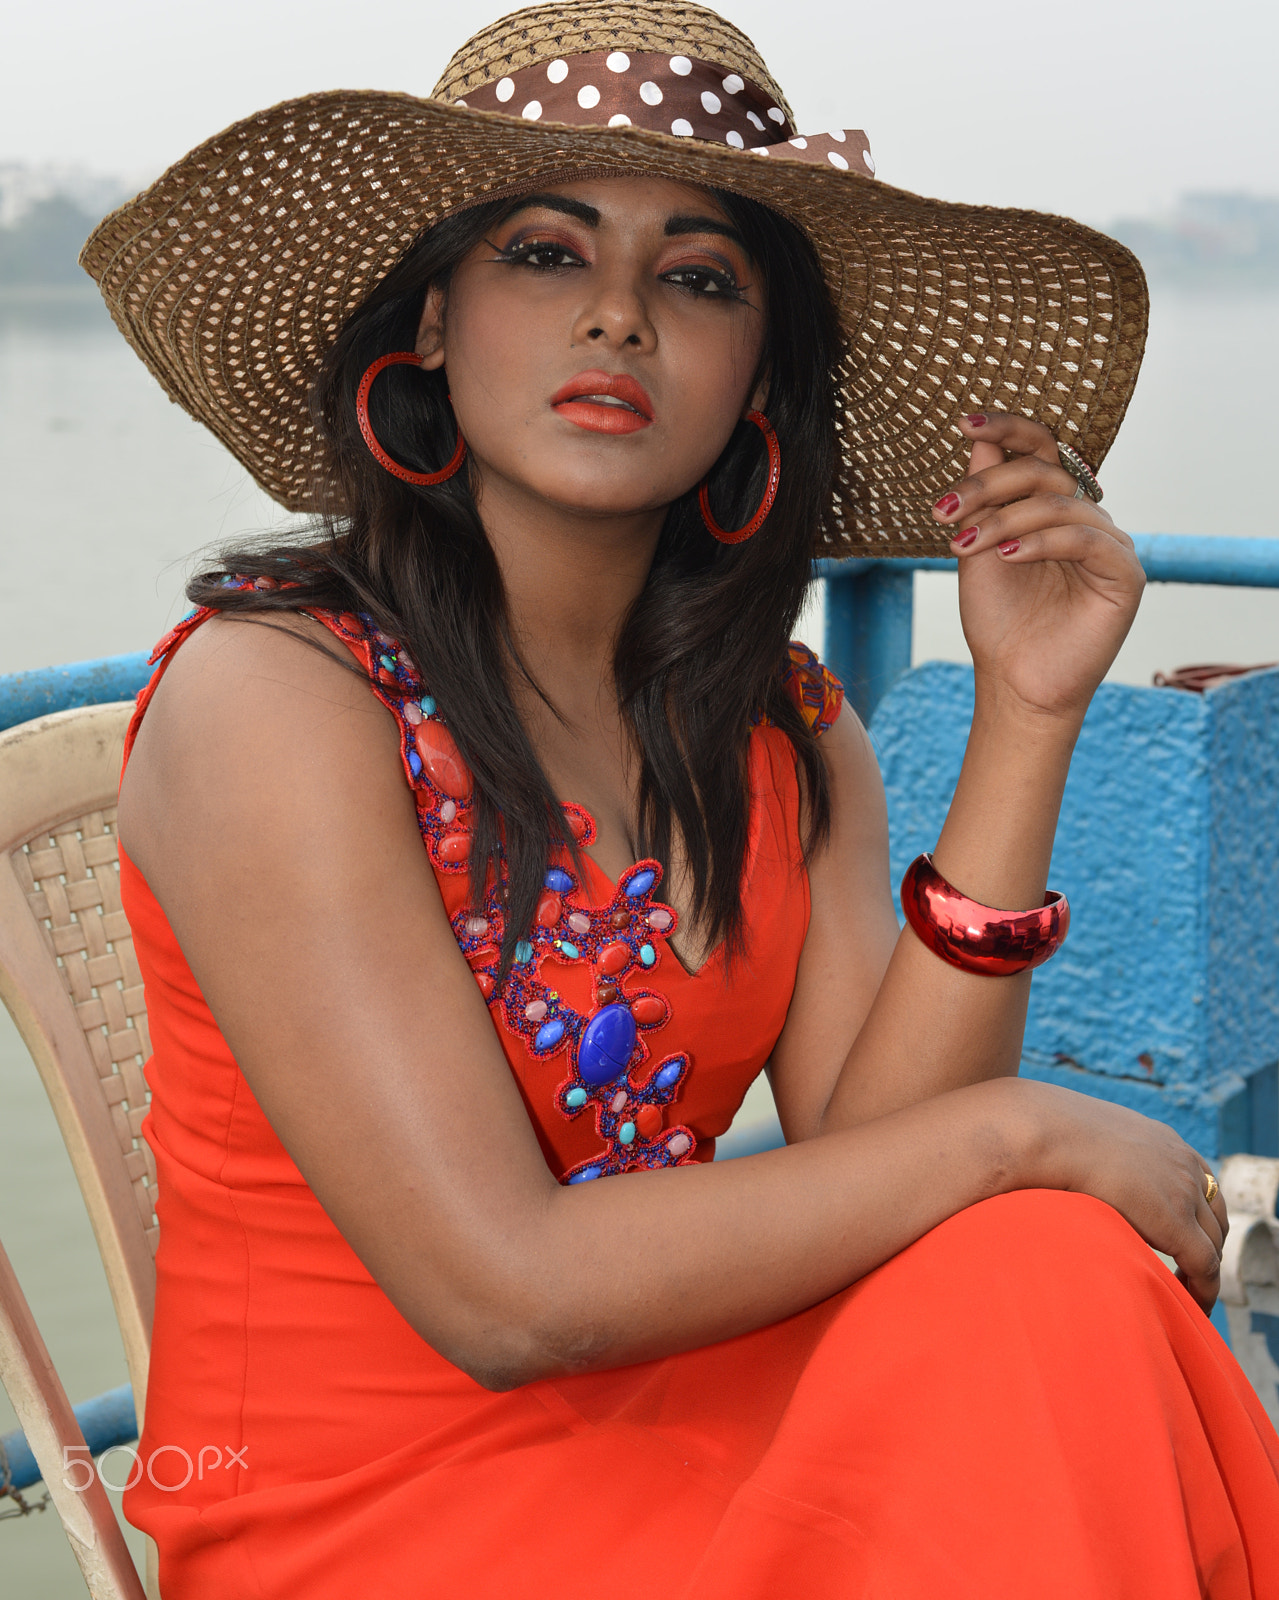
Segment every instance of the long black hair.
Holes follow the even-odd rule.
[[[764,206],[728,192],[714,191],[766,285],[766,331],[760,369],[767,373],[767,413],[778,435],[783,467],[776,502],[760,533],[740,545],[721,545],[705,530],[693,487],[669,507],[648,578],[618,634],[613,667],[620,707],[639,754],[637,853],[668,865],[676,829],[690,871],[694,916],[708,946],[723,938],[731,955],[743,947],[741,888],[748,834],[747,749],[752,726],[763,715],[790,736],[806,801],[806,852],[829,830],[829,788],[814,736],[781,685],[787,648],[809,581],[812,546],[833,482],[839,326],[815,253],[800,229]],[[408,649],[475,778],[470,898],[481,905],[487,872],[505,858],[507,910],[503,964],[532,922],[551,851],[574,839],[517,713],[507,674],[523,670],[509,624],[502,576],[478,514],[468,465],[441,485],[419,489],[378,466],[358,431],[355,402],[360,376],[378,355],[414,347],[426,289],[447,287],[452,272],[514,202],[487,202],[446,218],[424,233],[348,319],[328,353],[312,391],[312,412],[325,449],[316,502],[331,507],[302,539],[227,550],[187,587],[191,601],[229,613],[322,609],[361,612]],[[369,411],[377,437],[393,458],[418,471],[436,470],[453,452],[457,432],[444,374],[393,367],[376,383]],[[767,462],[757,429],[739,424],[711,474],[712,503],[721,526],[740,527],[760,501]],[[229,573],[288,581],[289,588],[229,589],[222,582]]]

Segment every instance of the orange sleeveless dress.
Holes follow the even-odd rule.
[[[321,1208],[255,1102],[144,879],[122,852],[122,888],[144,975],[153,1048],[146,1136],[158,1160],[160,1229],[153,1353],[137,1481],[124,1498],[129,1519],[157,1540],[164,1600],[348,1600],[354,1595],[479,1600],[1105,1600],[1279,1597],[1279,1441],[1221,1339],[1176,1280],[1114,1211],[1089,1197],[1036,1190],[1003,1196],[961,1212],[849,1289],[779,1325],[663,1360],[490,1394],[436,1353],[402,1319]],[[691,976],[664,946],[673,924],[654,864],[639,862],[615,884],[588,858],[580,883],[568,859],[551,865],[537,921],[507,985],[493,983],[501,908],[464,905],[468,774],[404,652],[355,616],[320,616],[357,654],[401,728],[403,759],[439,887],[553,1171],[564,1181],[623,1181],[626,1170],[709,1159],[785,1021],[809,915],[793,751],[778,729],[759,725],[750,744],[751,828],[744,891],[750,937],[746,960],[730,971],[716,955]],[[839,687],[801,646],[793,648],[789,686],[819,731],[839,714]],[[129,739],[172,652],[206,614],[198,613],[162,642]]]

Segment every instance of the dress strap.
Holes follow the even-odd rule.
[[[783,685],[814,735],[818,738],[831,727],[839,716],[844,697],[843,685],[808,646],[799,641],[792,641],[788,647],[788,661],[783,671]]]

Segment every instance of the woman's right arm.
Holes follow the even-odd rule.
[[[1121,1168],[1124,1143],[1097,1112],[1055,1106],[1043,1086],[992,1082],[963,1088],[866,1123],[747,1160],[629,1175],[626,1180],[563,1188],[551,1176],[469,968],[457,949],[418,831],[392,719],[346,666],[280,629],[214,619],[182,647],[148,710],[121,794],[121,837],[168,918],[212,1012],[261,1107],[318,1199],[396,1307],[425,1340],[484,1385],[498,1389],[560,1373],[618,1366],[717,1341],[781,1319],[845,1287],[960,1209],[997,1192],[1026,1186],[1079,1187],[1070,1152],[1101,1144]],[[1153,1148],[1145,1119],[1132,1118],[1130,1165],[1152,1191],[1174,1191],[1173,1154]]]

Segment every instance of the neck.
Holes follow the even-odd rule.
[[[602,688],[611,686],[614,646],[623,621],[647,580],[666,508],[623,514],[585,513],[523,495],[504,483],[486,479],[480,501],[480,515],[502,572],[514,641],[525,667],[562,716],[577,724],[598,716]],[[517,682],[512,685],[518,702],[525,700],[524,686]]]

